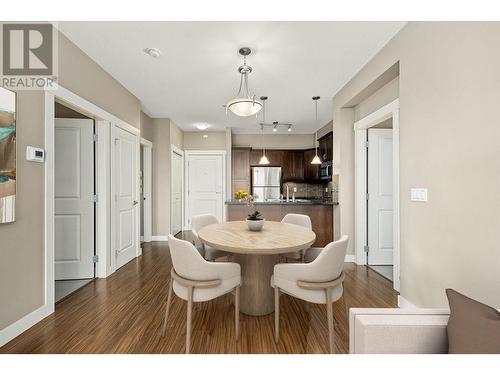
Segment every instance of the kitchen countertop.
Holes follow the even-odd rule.
[[[339,205],[338,202],[327,201],[320,199],[301,199],[294,202],[293,203],[291,199],[288,203],[286,200],[281,201],[272,201],[258,202],[254,202],[254,205],[333,205]],[[246,201],[233,200],[231,201],[224,202],[228,205],[247,205]]]

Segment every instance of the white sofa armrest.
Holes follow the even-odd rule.
[[[446,309],[415,309],[381,308],[377,309],[369,308],[351,308],[349,315],[349,350],[351,354],[416,354],[447,353],[448,347],[446,330],[450,311]]]

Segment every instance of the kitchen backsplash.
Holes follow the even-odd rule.
[[[332,176],[332,181],[330,181],[326,184],[302,183],[298,182],[287,182],[283,183],[283,189],[282,193],[286,198],[286,189],[288,185],[291,198],[294,187],[298,190],[295,195],[296,198],[311,199],[321,199],[325,198],[330,199],[337,201],[338,175]]]

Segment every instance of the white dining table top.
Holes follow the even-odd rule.
[[[307,249],[314,243],[316,236],[312,230],[296,225],[270,221],[265,222],[262,230],[258,232],[253,232],[249,230],[245,221],[231,221],[223,223],[214,224],[203,227],[198,233],[200,240],[207,245],[217,249],[233,253],[262,255],[279,254]]]

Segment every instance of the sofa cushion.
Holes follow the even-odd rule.
[[[453,354],[500,354],[500,313],[495,309],[465,296],[451,289],[447,289],[446,292],[448,298],[450,309],[450,316],[447,329],[448,341],[448,353]]]

